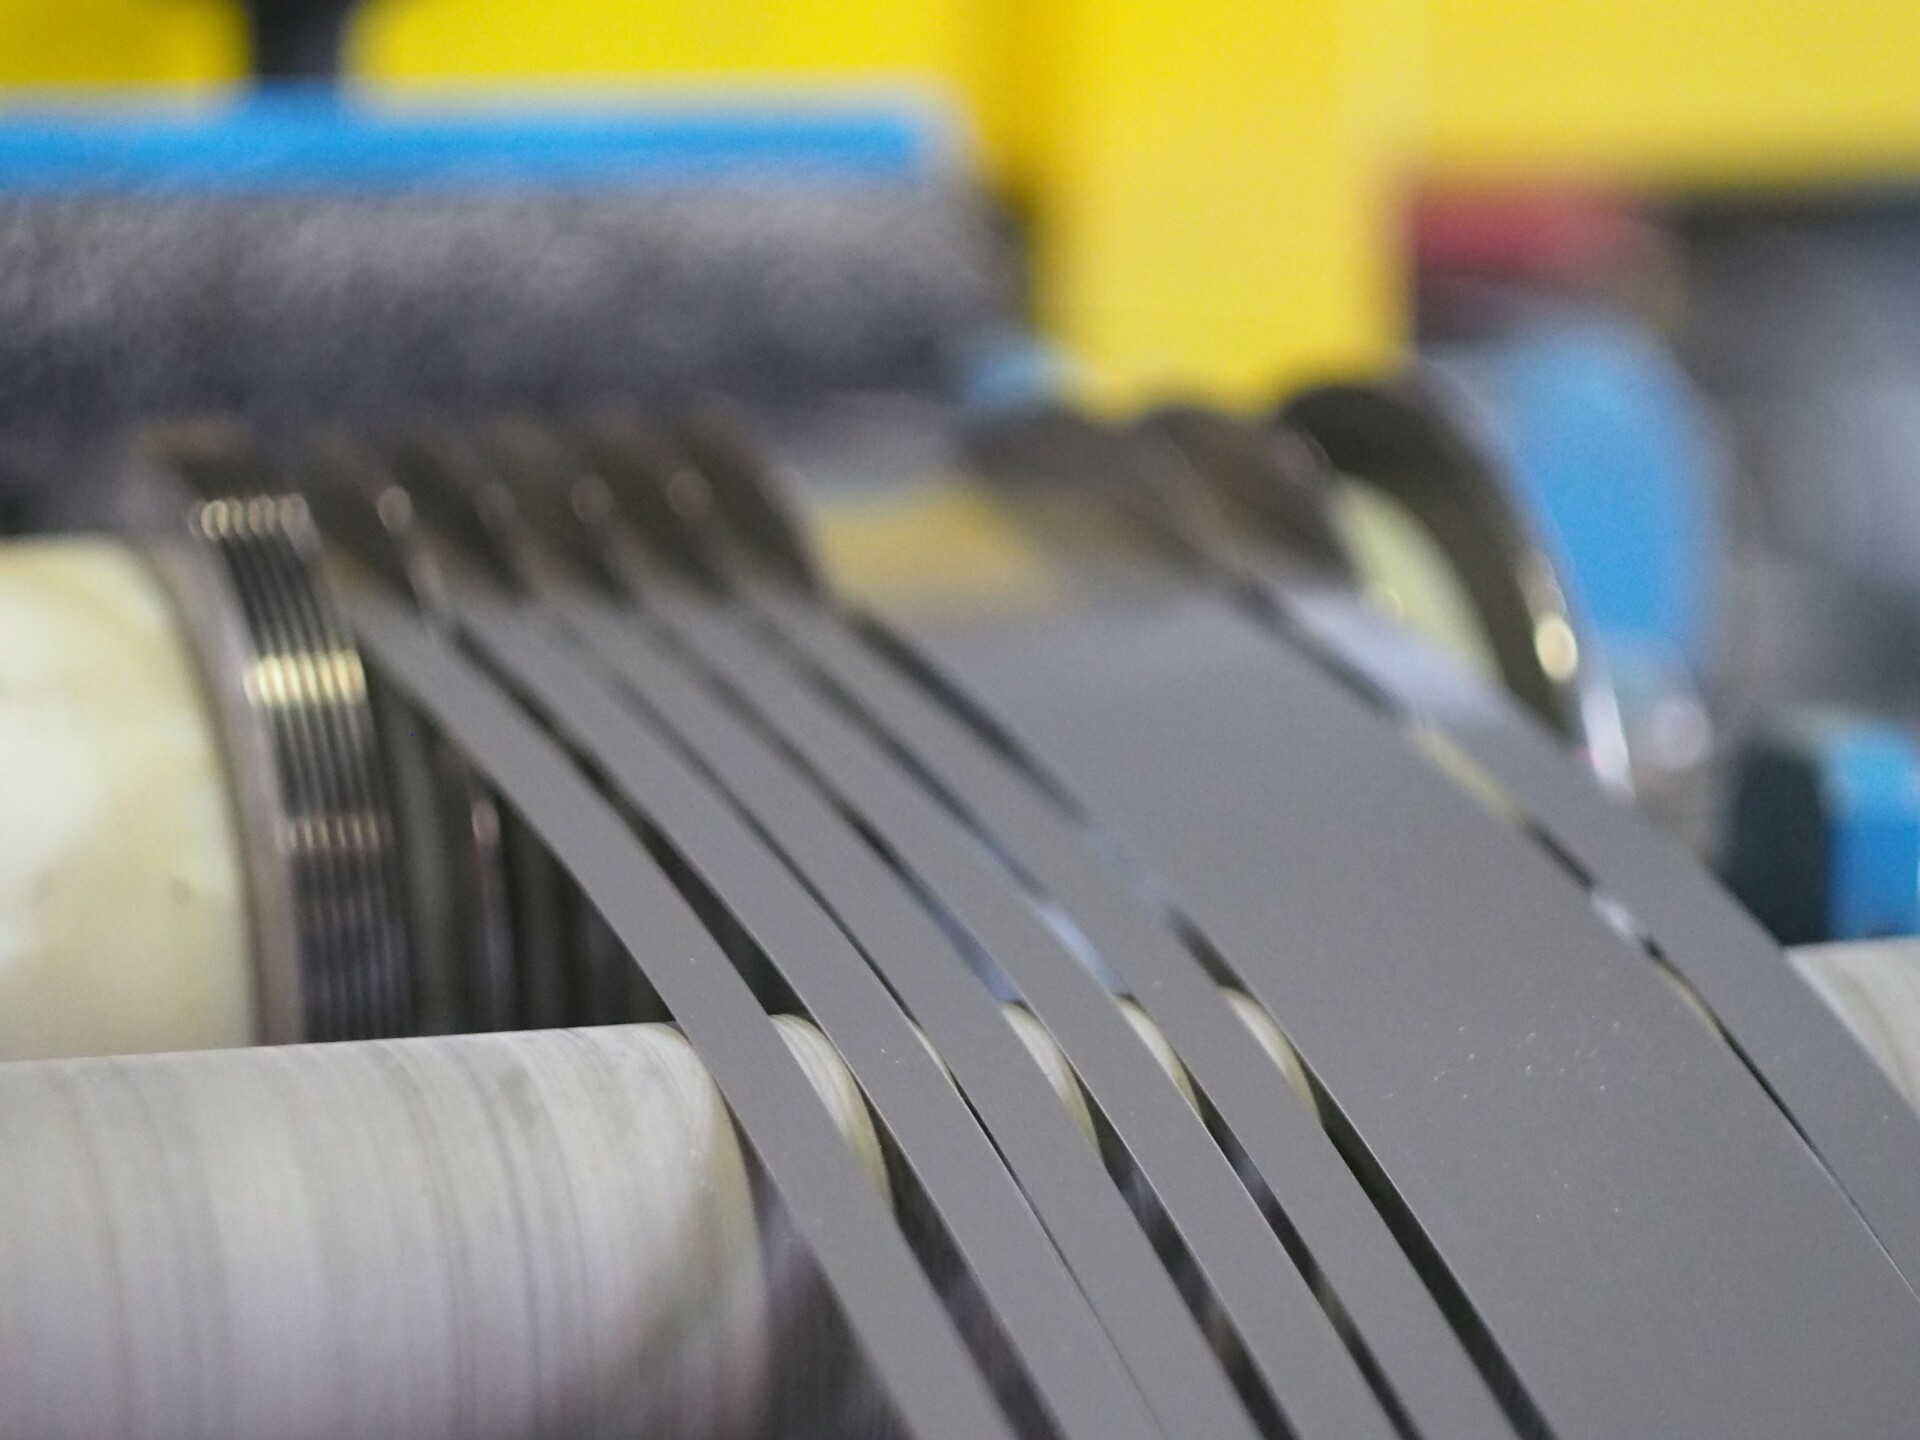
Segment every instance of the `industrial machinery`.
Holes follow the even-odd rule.
[[[322,271],[278,349],[210,270],[194,280],[237,342],[178,351],[258,363],[114,380],[173,320],[49,324],[7,412],[55,416],[20,476],[84,460],[86,479],[0,551],[0,788],[7,822],[0,894],[0,1437],[489,1436],[1338,1437],[1911,1436],[1920,1410],[1920,1042],[1908,960],[1888,950],[1783,953],[1688,855],[1632,813],[1616,714],[1559,580],[1443,395],[1420,376],[1318,388],[1250,418],[1179,405],[1118,425],[1048,402],[969,418],[928,381],[881,391],[876,374],[937,370],[988,306],[939,247],[883,271],[845,237],[914,216],[944,246],[957,213],[889,189],[773,284],[730,245],[743,217],[819,212],[678,206],[678,277],[734,269],[674,326],[606,323],[589,355],[563,343],[617,252],[669,208],[498,206],[449,251],[498,257],[478,235],[568,243],[470,277],[416,265],[403,212],[166,214],[171,235],[381,236],[388,249],[290,244],[233,285]],[[99,259],[162,223],[105,205],[1,216],[17,236],[77,235]],[[811,326],[867,271],[869,309],[823,339]],[[146,292],[96,267],[96,284],[9,301]],[[836,387],[723,383],[837,367]]]

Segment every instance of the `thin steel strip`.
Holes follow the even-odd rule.
[[[1389,1422],[1305,1281],[1199,1117],[1146,1049],[1103,987],[978,845],[819,694],[719,612],[686,607],[674,622],[707,659],[765,713],[843,800],[864,816],[902,863],[1009,977],[1056,1039],[1167,1213],[1266,1389],[1300,1437],[1389,1435]]]
[[[664,646],[643,628],[641,612],[582,601],[566,608],[568,623],[621,680],[658,712],[755,822],[768,842],[799,873],[906,1005],[952,1072],[1074,1275],[1159,1424],[1174,1436],[1252,1437],[1255,1433],[1197,1325],[1094,1152],[1023,1045],[928,913],[776,743],[765,716],[687,645],[680,624],[693,608],[650,588],[648,620],[661,626]]]
[[[555,721],[627,801],[659,828],[768,955],[850,1068],[932,1202],[1062,1436],[1098,1440],[1157,1435],[1137,1391],[1067,1269],[971,1114],[884,985],[794,877],[639,716],[609,680],[550,622],[552,616],[454,589],[454,604],[465,632],[516,685],[538,696]]]
[[[1294,622],[1410,713],[1427,719],[1455,739],[1610,897],[1626,906],[1667,962],[1694,988],[1834,1175],[1911,1284],[1920,1285],[1920,1115],[1907,1105],[1829,1011],[1791,971],[1777,947],[1742,909],[1675,844],[1585,782],[1550,738],[1499,698],[1476,686],[1384,622],[1339,598],[1295,592],[1282,597]]]
[[[816,607],[772,595],[760,607],[791,644],[851,695],[970,816],[1074,922],[1168,1039],[1244,1151],[1384,1374],[1385,1384],[1415,1431],[1431,1440],[1487,1436],[1504,1430],[1506,1422],[1442,1312],[1317,1120],[1293,1096],[1284,1077],[1238,1019],[1198,959],[1085,843],[1082,833],[1012,766],[855,634]]]
[[[1539,723],[1370,610],[1255,551],[1230,551],[1194,513],[1173,520],[1179,554],[1218,581],[1259,621],[1453,738],[1614,905],[1625,907],[1658,957],[1698,993],[1746,1063],[1834,1176],[1909,1283],[1920,1282],[1920,1121],[1822,1006],[1793,979],[1772,940],[1682,850],[1609,800],[1566,760]],[[1330,435],[1360,460],[1369,442],[1423,451],[1429,469],[1458,481],[1470,498],[1488,502],[1491,472],[1417,393],[1328,390],[1300,403],[1297,418],[1319,415]],[[1386,437],[1352,423],[1371,407],[1407,433]],[[1536,556],[1507,543],[1511,560],[1538,583]],[[1288,490],[1291,479],[1269,464],[1263,484]],[[1260,432],[1223,419],[1218,423],[1256,440]],[[1407,459],[1384,458],[1389,470]]]
[[[969,635],[896,619],[893,623],[1129,836],[1284,1026],[1507,1355],[1548,1427],[1565,1437],[1635,1434],[1909,1434],[1920,1393],[1920,1311],[1856,1215],[1737,1063],[1663,990],[1647,963],[1598,922],[1585,895],[1526,840],[1484,814],[1408,752],[1387,724],[1325,676],[1207,598],[1154,592],[1135,605],[1109,592],[1099,609],[1061,612]],[[1808,1315],[1823,1317],[1819,1342],[1807,1342]]]
[[[357,588],[343,594],[343,609],[365,649],[389,679],[478,764],[571,873],[654,984],[710,1071],[816,1260],[875,1376],[914,1435],[1012,1438],[1005,1420],[902,1236],[764,1011],[624,822],[545,734],[453,649],[395,602]]]

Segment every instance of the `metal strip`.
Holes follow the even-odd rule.
[[[1129,836],[1279,1020],[1508,1358],[1547,1426],[1564,1437],[1630,1434],[1909,1435],[1920,1396],[1920,1308],[1858,1219],[1743,1069],[1677,1003],[1644,961],[1598,921],[1585,895],[1523,837],[1491,819],[1406,750],[1387,723],[1309,665],[1204,597],[1167,596],[1142,580],[1145,593],[971,633],[894,623]],[[1819,1343],[1806,1343],[1810,1316],[1820,1316]]]
[[[625,823],[545,734],[443,640],[394,602],[357,587],[343,595],[343,607],[363,646],[388,678],[479,765],[562,863],[635,958],[703,1059],[809,1246],[874,1374],[905,1424],[918,1436],[1012,1437],[990,1393],[899,1231],[763,1009]]]
[[[1908,1106],[1817,998],[1791,973],[1778,948],[1690,856],[1584,781],[1553,742],[1497,697],[1487,693],[1378,619],[1336,597],[1296,593],[1283,596],[1287,611],[1300,627],[1402,706],[1442,728],[1507,789],[1512,799],[1639,922],[1662,956],[1699,995],[1811,1146],[1818,1152],[1909,1282],[1920,1287],[1920,1115]]]
[[[1253,557],[1228,554],[1193,525],[1182,525],[1178,553],[1225,584],[1258,621],[1319,651],[1330,663],[1451,736],[1508,791],[1508,797],[1617,905],[1624,905],[1658,956],[1695,990],[1756,1076],[1832,1173],[1911,1285],[1920,1280],[1920,1122],[1821,1005],[1793,980],[1771,939],[1673,843],[1611,803],[1567,761],[1537,723],[1362,606]],[[1508,551],[1520,588],[1542,589],[1537,556],[1514,538],[1483,461],[1416,392],[1333,389],[1302,398],[1288,411],[1344,463],[1391,473],[1401,490],[1434,485],[1405,468],[1426,455],[1426,470],[1455,483],[1494,536],[1484,543]],[[1292,481],[1271,466],[1267,484],[1286,489]]]
[[[811,606],[768,596],[760,609],[792,646],[847,691],[938,788],[966,807],[965,816],[1029,873],[1046,900],[1061,907],[1167,1038],[1241,1146],[1294,1232],[1293,1240],[1328,1284],[1384,1375],[1383,1383],[1415,1432],[1432,1440],[1489,1436],[1506,1427],[1500,1411],[1418,1275],[1317,1121],[1291,1094],[1284,1077],[1237,1018],[1200,962],[1085,844],[1083,835],[1005,760],[841,625]]]
[[[454,600],[463,628],[511,683],[531,693],[618,793],[656,826],[762,948],[845,1060],[939,1214],[1061,1435],[1092,1440],[1157,1435],[1126,1372],[1059,1256],[967,1108],[881,981],[792,875],[633,710],[544,614],[455,590]]]
[[[910,1011],[951,1071],[1073,1273],[1159,1424],[1173,1436],[1250,1437],[1255,1433],[1176,1289],[1085,1138],[985,991],[969,976],[951,941],[847,820],[777,746],[766,715],[704,659],[694,660],[681,627],[694,608],[652,588],[646,593],[653,619],[666,625],[676,660],[640,628],[638,613],[579,601],[566,609],[568,622],[621,680],[653,707],[714,774],[840,923]],[[693,682],[682,663],[698,663],[708,685]]]
[[[1103,987],[982,850],[842,716],[720,614],[688,607],[674,614],[675,624],[708,661],[775,723],[827,785],[860,814],[925,890],[1012,981],[1056,1039],[1168,1215],[1265,1387],[1299,1437],[1389,1435],[1389,1423],[1309,1288],[1201,1120],[1147,1050]]]

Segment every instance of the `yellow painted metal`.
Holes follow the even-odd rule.
[[[1125,0],[709,0],[645,6],[541,0],[376,0],[357,28],[354,69],[374,80],[451,82],[504,75],[541,80],[615,80],[628,75],[784,85],[832,76],[867,82],[914,75],[964,99],[977,124],[986,171],[1032,223],[1037,319],[1081,361],[1085,400],[1123,404],[1173,388],[1250,401],[1313,374],[1371,366],[1389,356],[1399,336],[1393,161],[1416,28],[1375,23],[1411,0],[1219,0],[1183,7]]]
[[[626,0],[372,0],[355,29],[353,68],[370,78],[453,81],[495,78],[621,82],[635,78],[814,79],[957,79],[967,70],[975,12],[969,0],[658,0],[640,5]]]
[[[0,0],[0,88],[114,85],[158,85],[198,88],[227,83],[244,72],[244,32],[238,7],[220,0],[13,0]]]
[[[1194,390],[1230,400],[1269,399],[1278,385],[1382,362],[1400,337],[1395,184],[1409,52],[1378,19],[1401,0],[1219,0],[1195,6],[1148,5],[1132,0],[1054,0],[1041,72],[1026,83],[1045,97],[1044,112],[1025,121],[1032,151],[1017,171],[1031,200],[1039,319],[1088,365],[1087,399],[1122,405],[1168,390]]]
[[[1419,153],[1426,171],[1449,178],[1520,180],[1534,175],[1597,177],[1635,185],[1792,183],[1920,173],[1920,7],[1908,0],[1430,0],[1427,117]]]

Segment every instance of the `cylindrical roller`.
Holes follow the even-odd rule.
[[[217,731],[196,683],[192,651],[161,584],[136,552],[106,541],[71,539],[0,546],[0,775],[5,775],[6,825],[0,828],[0,1060],[202,1048],[250,1044],[258,1035],[246,882]]]
[[[773,1358],[832,1328],[791,1301],[812,1291],[791,1239],[756,1221],[756,1190],[725,1105],[690,1044],[665,1025],[0,1065],[0,1144],[9,1177],[0,1190],[0,1436],[315,1438],[785,1434],[771,1394]],[[780,1022],[785,1038],[883,1189],[878,1143],[856,1088],[824,1041],[802,1021]]]
[[[1920,941],[1863,942],[1798,947],[1787,952],[1794,967],[1837,1015],[1909,1103],[1920,1109]]]

